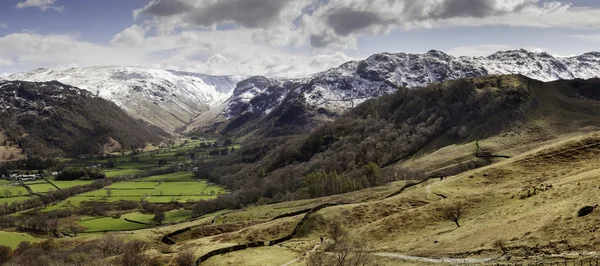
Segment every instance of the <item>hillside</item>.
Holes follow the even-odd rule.
[[[223,103],[230,97],[235,86],[243,78],[234,76],[212,76],[192,73],[136,67],[103,66],[105,67],[74,68],[65,70],[56,70],[40,69],[30,72],[16,74],[6,77],[10,80],[19,80],[41,82],[56,80],[88,91],[94,95],[113,102],[123,109],[135,118],[142,119],[167,131],[174,132],[182,129],[200,114]]]
[[[60,156],[76,156],[95,155],[122,149],[141,148],[145,147],[147,143],[160,143],[168,134],[158,128],[148,125],[144,122],[133,118],[113,103],[93,95],[89,92],[54,81],[42,83],[15,81],[0,81],[0,118],[3,151],[0,160],[12,160],[22,158],[27,155],[46,158]]]
[[[494,163],[494,158],[476,158],[474,154],[512,156],[536,145],[578,132],[592,130],[600,126],[600,104],[597,92],[599,83],[598,79],[565,81],[546,83],[515,75],[463,79],[435,84],[415,90],[403,88],[392,94],[366,101],[333,122],[325,124],[306,136],[279,137],[250,140],[242,149],[232,156],[201,166],[207,169],[200,176],[242,191],[229,195],[233,201],[226,204],[253,203],[261,197],[274,198],[276,194],[289,192],[288,198],[298,198],[350,191],[381,184],[401,178],[405,175],[448,175]],[[312,193],[305,177],[316,171],[320,173],[314,177],[318,180],[338,179],[343,185],[335,190],[324,187],[325,193]],[[370,179],[366,166],[373,163],[384,170],[378,179]],[[477,151],[474,143],[481,139],[482,151]],[[421,158],[430,153],[435,155]]]
[[[243,263],[249,265],[305,265],[320,254],[341,248],[334,245],[336,227],[361,244],[354,244],[354,254],[364,249],[371,253],[369,265],[425,265],[431,263],[501,263],[561,262],[593,256],[598,248],[597,210],[584,217],[577,217],[581,207],[594,205],[598,195],[597,160],[595,156],[600,138],[597,132],[600,127],[600,79],[560,81],[545,83],[517,75],[470,78],[436,84],[415,90],[401,89],[393,94],[366,101],[334,122],[323,125],[309,136],[286,138],[281,145],[270,142],[254,143],[240,150],[235,161],[228,159],[210,173],[224,183],[241,186],[241,191],[212,202],[222,208],[237,209],[215,217],[223,219],[221,226],[247,224],[243,229],[210,234],[210,225],[192,225],[192,233],[179,234],[171,250],[192,249],[197,259],[211,251],[246,243],[265,243],[261,246],[207,258],[201,265],[223,265]],[[443,218],[445,210],[460,206],[459,228],[453,221]],[[252,205],[260,196],[272,197],[259,202],[288,201],[269,205]],[[371,175],[369,161],[381,166],[379,174]],[[212,204],[206,202],[201,209],[209,220]],[[291,233],[293,238],[274,245],[270,241],[282,239]],[[309,210],[322,204],[330,204],[311,214]],[[371,188],[334,196],[326,196],[367,187]],[[396,180],[406,180],[416,185],[404,189],[405,182]],[[290,213],[289,218],[276,218],[284,213]],[[164,259],[173,259],[177,255],[164,255]],[[321,196],[313,199],[302,199],[308,196]],[[247,207],[238,210],[237,203]],[[312,262],[307,265],[329,265]],[[314,177],[320,178],[324,183],[316,182]]]
[[[598,196],[598,171],[596,155],[600,136],[595,132],[547,144],[483,168],[466,172],[440,180],[436,178],[412,187],[392,197],[402,184],[396,184],[335,196],[311,200],[300,200],[264,206],[256,206],[227,213],[228,222],[223,221],[221,227],[237,223],[258,223],[236,231],[190,238],[184,233],[170,249],[174,251],[192,249],[197,258],[220,248],[258,241],[266,241],[265,246],[218,255],[203,261],[201,265],[226,265],[240,263],[251,265],[316,265],[313,259],[320,253],[334,250],[335,228],[341,228],[349,238],[362,243],[357,246],[370,253],[367,265],[446,265],[466,264],[477,265],[484,263],[500,265],[553,263],[579,265],[582,258],[594,262],[595,250],[600,249],[598,222],[600,215],[597,210],[584,217],[578,217],[579,208],[596,204]],[[309,216],[302,214],[280,219],[270,219],[279,214],[314,208],[323,203],[338,204],[320,210]],[[460,227],[443,217],[443,211],[450,206],[461,206]],[[268,243],[292,232],[303,217],[308,217],[298,234],[289,240],[273,246]],[[196,233],[209,229],[209,225],[192,225]],[[162,256],[167,260],[177,257],[171,254]],[[135,236],[142,237],[148,233],[141,233]],[[325,242],[321,244],[320,237],[325,237]],[[311,251],[313,256],[303,256]],[[351,254],[362,251],[358,249]]]

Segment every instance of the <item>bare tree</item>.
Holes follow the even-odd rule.
[[[105,235],[101,237],[99,241],[97,243],[98,248],[100,251],[103,257],[108,257],[118,255],[122,253],[123,251],[124,246],[124,242],[122,238],[113,234],[105,234]]]
[[[329,234],[333,241],[337,243],[339,240],[347,235],[347,233],[340,223],[339,222],[336,222],[332,223],[330,228],[329,229]]]
[[[308,258],[307,263],[308,266],[327,266],[331,265],[344,266],[364,266],[372,264],[372,259],[368,250],[368,246],[366,241],[361,241],[345,236],[324,250],[312,253]]]
[[[144,241],[134,240],[124,245],[123,254],[120,259],[121,265],[126,266],[143,266],[148,265],[150,259],[144,252],[147,245]]]
[[[463,208],[461,204],[457,203],[454,204],[446,206],[441,209],[441,217],[446,220],[452,221],[453,222],[458,226],[456,227],[460,227],[459,221],[461,217],[462,211]]]
[[[367,242],[352,238],[339,222],[334,222],[329,229],[329,235],[334,242],[334,243],[317,252],[313,252],[309,257],[307,261],[308,266],[326,266],[330,265],[345,266],[363,266],[371,264],[371,258],[368,249]]]

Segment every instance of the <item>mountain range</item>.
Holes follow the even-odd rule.
[[[256,129],[256,124],[269,123],[269,131],[285,133],[300,128],[312,129],[322,120],[329,120],[338,116],[347,110],[368,99],[392,93],[399,87],[420,87],[431,83],[468,77],[509,74],[521,74],[533,79],[548,81],[564,79],[585,79],[598,77],[600,72],[600,53],[593,52],[571,57],[555,57],[544,52],[531,52],[524,50],[501,51],[486,57],[457,57],[433,50],[422,54],[396,53],[379,53],[360,61],[351,61],[332,69],[303,78],[286,79],[257,76],[250,77],[230,76],[210,76],[185,72],[162,70],[139,67],[120,67],[112,66],[62,70],[39,69],[34,71],[7,76],[7,80],[42,81],[56,80],[88,91],[95,95],[114,102],[134,117],[142,119],[169,132],[179,132],[210,128],[228,132],[248,132]]]

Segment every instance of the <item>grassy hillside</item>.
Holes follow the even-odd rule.
[[[597,95],[599,80],[581,80],[544,83],[518,75],[470,78],[436,84],[413,90],[400,88],[396,93],[367,101],[333,122],[324,124],[308,135],[253,139],[249,138],[243,148],[233,156],[202,165],[201,177],[236,189],[221,207],[228,208],[254,203],[262,197],[276,200],[305,198],[324,195],[320,191],[332,194],[370,187],[401,179],[407,176],[416,179],[429,175],[449,175],[488,165],[496,160],[488,155],[512,156],[546,143],[576,134],[596,129],[600,124],[600,105]],[[329,183],[340,185],[335,187],[310,180],[336,180]],[[481,139],[479,152],[474,143]],[[382,168],[381,172],[373,172],[373,168]],[[477,153],[485,156],[476,157]],[[316,191],[313,186],[319,186]]]
[[[465,261],[507,264],[531,262],[562,262],[594,255],[590,252],[600,249],[599,210],[578,218],[578,210],[584,206],[596,204],[599,196],[598,159],[596,155],[600,150],[600,133],[589,133],[540,146],[485,167],[442,179],[437,178],[408,189],[393,197],[385,197],[400,189],[401,184],[364,190],[342,195],[309,200],[293,201],[271,205],[249,207],[243,210],[218,215],[224,218],[219,226],[223,228],[246,223],[243,227],[229,231],[206,234],[212,230],[210,223],[195,226],[193,230],[178,237],[176,244],[167,248],[175,253],[161,256],[166,260],[174,259],[183,250],[192,249],[197,257],[219,248],[260,240],[269,241],[291,232],[303,215],[274,220],[269,219],[278,213],[290,213],[296,210],[324,203],[338,203],[342,205],[328,207],[312,214],[297,236],[279,245],[247,249],[213,257],[201,265],[228,265],[242,262],[246,265],[281,265],[287,262],[294,262],[288,265],[306,265],[307,257],[302,255],[314,249],[317,254],[333,243],[331,228],[339,224],[351,237],[364,243],[371,256],[369,265],[427,265],[427,259],[448,258]],[[461,206],[460,227],[443,217],[443,210],[449,206]],[[321,244],[320,237],[325,237],[325,242]]]

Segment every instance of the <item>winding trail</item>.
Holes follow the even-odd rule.
[[[404,260],[421,262],[434,263],[440,263],[463,264],[479,264],[489,262],[498,258],[447,258],[449,257],[435,258],[412,256],[402,254],[394,253],[373,253],[372,255],[380,257],[384,257],[396,259],[400,259]]]

